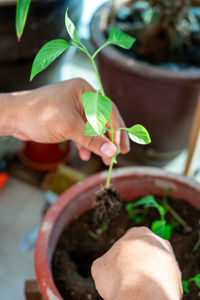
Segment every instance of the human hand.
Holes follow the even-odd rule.
[[[156,300],[180,300],[182,295],[181,274],[171,246],[169,242],[159,237],[145,227],[136,227],[127,231],[127,233],[114,244],[108,252],[101,257],[94,261],[91,269],[93,278],[98,292],[104,300],[147,300],[151,299]]]
[[[13,95],[18,101],[17,117],[13,125],[15,131],[13,135],[18,138],[24,140],[31,140],[43,143],[58,143],[67,140],[71,140],[75,142],[78,148],[81,159],[86,160],[90,159],[90,153],[93,152],[102,157],[105,164],[109,164],[111,157],[118,151],[116,146],[120,146],[121,153],[127,153],[129,150],[129,140],[126,131],[118,131],[115,135],[115,146],[105,135],[96,137],[87,137],[83,135],[85,127],[86,120],[83,109],[82,102],[82,94],[86,91],[96,92],[84,79],[74,79],[49,85],[41,88],[25,92],[13,93]],[[114,103],[112,103],[111,119],[115,130],[119,127],[124,127],[123,121]]]

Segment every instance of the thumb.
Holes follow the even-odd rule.
[[[72,140],[76,143],[90,151],[102,157],[104,157],[111,158],[117,151],[117,149],[116,145],[111,142],[105,135],[97,136],[84,136],[84,132],[85,124],[82,120],[77,127],[77,124],[74,130]]]

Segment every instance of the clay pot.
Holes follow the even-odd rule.
[[[198,97],[200,82],[200,69],[192,70],[172,71],[157,67],[141,61],[131,58],[122,52],[116,47],[110,45],[106,47],[97,55],[97,59],[101,78],[106,95],[112,99],[117,105],[127,125],[130,126],[136,123],[142,123],[148,130],[152,139],[152,143],[148,146],[133,145],[132,156],[137,158],[144,163],[156,165],[163,165],[175,157],[187,146]],[[107,23],[107,19],[110,9],[110,4],[105,4],[96,11],[90,24],[91,40],[94,47],[96,49],[107,41],[104,33]]]
[[[22,149],[18,154],[21,161],[27,166],[33,169],[41,171],[48,171],[55,170],[60,163],[63,162],[68,162],[69,158],[70,143],[66,142],[58,144],[48,144],[38,143],[30,141],[26,142],[25,143],[24,149]]]
[[[59,293],[53,281],[51,269],[51,261],[58,239],[65,228],[71,221],[79,216],[89,209],[94,206],[96,193],[99,189],[105,183],[107,172],[101,172],[86,179],[73,186],[64,193],[49,210],[41,225],[36,244],[35,251],[35,267],[37,279],[44,300],[49,300],[54,299],[59,300],[63,299]],[[131,167],[129,168],[121,168],[113,170],[112,183],[113,185],[124,200],[129,201],[136,198],[151,194],[162,196],[167,189],[172,189],[170,196],[173,199],[182,199],[190,203],[199,210],[200,208],[200,185],[189,179],[184,177],[168,173],[160,169],[152,168]]]
[[[53,39],[64,38],[69,39],[65,26],[64,20],[66,8],[69,7],[69,14],[75,24],[77,24],[80,19],[82,8],[82,0],[32,0],[31,3],[24,32],[21,40],[19,43],[17,40],[15,28],[16,0],[10,1],[0,1],[0,82],[0,88],[1,92],[7,92],[35,88],[59,80],[58,76],[58,72],[62,64],[62,59],[56,60],[48,69],[43,72],[30,83],[29,81],[32,64],[34,57],[40,48],[47,42]]]

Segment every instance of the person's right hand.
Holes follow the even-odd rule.
[[[92,275],[94,279],[97,290],[104,300],[180,300],[182,296],[182,292],[181,273],[171,246],[169,242],[159,237],[145,227],[136,227],[127,231],[127,233],[114,244],[108,252],[93,262],[92,269]]]

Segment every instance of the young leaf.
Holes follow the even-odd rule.
[[[16,32],[18,40],[20,40],[23,33],[23,32],[25,25],[29,9],[31,0],[19,0],[17,1],[16,12]]]
[[[136,39],[123,32],[117,28],[113,27],[114,28],[111,28],[107,42],[108,44],[112,44],[116,45],[125,49],[130,49],[135,41]]]
[[[147,219],[142,215],[129,215],[129,217],[132,221],[133,220],[138,224],[139,224],[145,221]]]
[[[110,99],[104,96],[100,96],[98,92],[94,93],[90,92],[91,91],[87,91],[83,94],[82,99],[82,101],[85,114],[88,121],[94,130],[94,131],[100,135],[104,131],[106,123],[107,123],[110,117],[111,112],[112,104]]]
[[[106,128],[105,126],[100,134],[95,131],[88,121],[87,120],[85,127],[84,136],[97,136],[105,134],[107,130],[107,126]]]
[[[148,196],[146,196],[133,203],[127,204],[130,205],[132,204],[132,208],[135,207],[142,205],[145,205],[145,207],[157,207],[159,205],[156,200],[154,196],[150,195]]]
[[[165,218],[164,217],[167,211],[166,208],[160,205],[159,205],[155,208],[157,208],[161,216],[161,218]]]
[[[35,57],[33,63],[31,72],[30,81],[39,73],[45,69],[59,56],[69,47],[73,45],[68,42],[64,40],[60,39],[55,39],[45,44],[39,51]]]
[[[147,132],[146,128],[139,124],[137,124],[129,128],[127,128],[130,139],[135,142],[139,144],[147,144],[151,143],[151,140],[148,131]]]
[[[188,293],[189,293],[188,282],[189,281],[183,280],[182,281],[183,292]]]
[[[200,273],[198,274],[196,274],[193,278],[194,283],[195,281],[196,286],[200,288]]]
[[[168,240],[169,240],[171,236],[171,232],[172,230],[170,226],[168,225],[166,225],[166,221],[164,220],[157,220],[159,221],[154,221],[151,226],[151,230],[156,234],[162,238]]]
[[[70,36],[72,41],[78,44],[80,44],[81,43],[78,37],[78,36],[75,26],[71,20],[68,15],[68,9],[66,10],[65,19],[65,23],[67,31]]]

